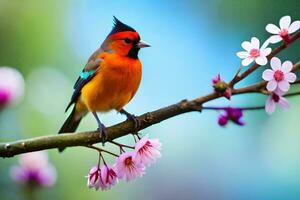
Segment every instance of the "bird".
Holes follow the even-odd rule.
[[[105,125],[101,122],[97,113],[102,113],[114,110],[127,116],[127,120],[133,120],[136,129],[140,123],[136,116],[128,112],[123,107],[130,102],[135,95],[139,87],[142,76],[142,64],[138,57],[138,54],[141,48],[150,47],[149,44],[141,40],[139,33],[133,28],[125,24],[114,16],[113,19],[113,28],[99,48],[90,56],[85,66],[74,85],[71,99],[65,111],[66,113],[70,107],[74,105],[70,114],[60,129],[58,133],[71,133],[76,131],[83,117],[90,113],[92,113],[98,125],[97,131],[99,132],[103,146],[107,138],[107,133]]]

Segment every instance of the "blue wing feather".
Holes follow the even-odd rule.
[[[87,82],[88,83],[94,76],[96,71],[101,67],[101,63],[102,59],[96,57],[104,51],[100,48],[95,51],[89,59],[88,62],[85,67],[81,72],[78,78],[73,87],[74,91],[72,95],[71,100],[66,109],[65,112],[67,112],[67,111],[73,103],[76,103],[81,93],[81,90]]]
[[[65,112],[67,112],[67,111],[73,103],[76,103],[81,93],[81,90],[85,84],[89,82],[93,77],[95,73],[96,70],[85,71],[84,69],[83,69],[75,84],[74,85],[74,91],[72,95],[71,100],[66,109]]]

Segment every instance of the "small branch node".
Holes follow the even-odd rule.
[[[5,149],[10,149],[11,147],[12,146],[8,143],[6,144],[5,145]]]
[[[21,146],[22,144],[22,147],[26,148],[25,147],[27,146],[25,142],[22,142]]]
[[[144,120],[145,122],[149,122],[153,121],[154,117],[153,116],[149,111],[148,113],[147,111],[146,116]]]
[[[203,108],[201,103],[200,105],[194,102],[192,102],[191,101],[190,106],[194,111],[202,112],[202,108]]]
[[[178,107],[181,109],[185,109],[188,104],[188,100],[186,99],[184,99],[180,101]]]

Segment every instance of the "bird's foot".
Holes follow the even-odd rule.
[[[104,125],[101,123],[97,129],[97,130],[100,134],[101,141],[103,146],[104,146],[104,145],[107,140],[108,136],[107,135],[107,131],[105,125]]]
[[[128,111],[122,110],[121,109],[120,113],[126,115],[128,121],[129,120],[130,120],[134,122],[134,123],[135,132],[136,134],[139,129],[141,125],[141,120],[133,114],[126,112]]]
[[[127,117],[128,120],[132,120],[134,123],[135,130],[138,131],[139,127],[141,126],[141,122],[139,118],[132,114],[129,114]]]

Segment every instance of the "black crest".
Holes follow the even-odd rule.
[[[111,35],[119,32],[130,31],[136,32],[135,29],[134,29],[131,27],[123,23],[114,16],[114,25],[112,30],[109,34],[108,36],[110,36]]]

